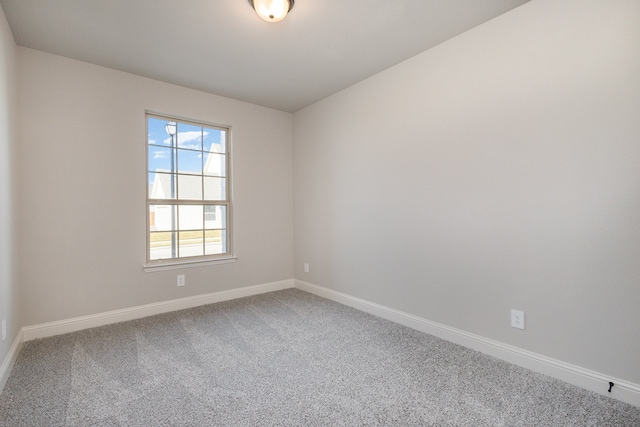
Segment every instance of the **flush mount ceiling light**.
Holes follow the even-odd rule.
[[[248,0],[260,18],[268,22],[278,22],[284,19],[292,8],[294,4],[294,0]]]

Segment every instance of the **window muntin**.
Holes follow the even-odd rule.
[[[231,203],[229,197],[229,128],[147,114],[147,223],[147,263],[158,263],[174,261],[205,260],[231,255],[229,221]]]

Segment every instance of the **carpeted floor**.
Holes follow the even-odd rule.
[[[640,426],[640,409],[532,372],[482,354],[295,289],[290,289],[25,343],[0,399],[0,426],[463,426]]]

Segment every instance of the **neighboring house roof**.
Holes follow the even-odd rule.
[[[224,154],[215,152],[216,144],[212,144],[209,152],[207,156],[203,172],[205,176],[206,198],[210,200],[218,200],[224,198],[222,192],[224,186],[216,185],[217,178],[227,174],[224,172]],[[203,200],[203,184],[202,175],[185,174],[178,170],[177,182],[174,183],[175,194],[180,196],[180,199],[197,200]],[[171,182],[172,176],[169,170],[163,169],[156,169],[151,190],[150,198],[155,199],[171,199]]]

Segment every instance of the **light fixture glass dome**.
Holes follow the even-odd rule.
[[[292,8],[295,0],[249,0],[257,14],[264,20],[268,22],[278,22],[284,19]]]

